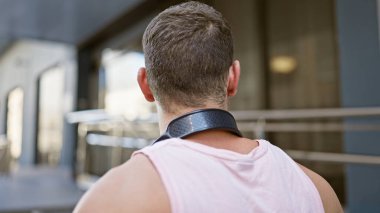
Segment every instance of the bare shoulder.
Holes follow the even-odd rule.
[[[321,197],[323,204],[325,212],[329,213],[331,212],[335,213],[336,212],[343,212],[343,210],[338,198],[334,191],[328,182],[322,177],[313,171],[299,164],[298,164],[300,167],[305,173],[312,181],[316,187]]]
[[[138,154],[122,165],[112,169],[99,180],[81,199],[73,212],[132,212],[136,213],[155,212],[170,212],[170,203],[165,189],[158,174],[149,159],[144,154]]]

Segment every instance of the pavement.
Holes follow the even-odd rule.
[[[33,167],[32,167],[22,168],[9,174],[0,176],[0,212],[71,212],[78,201],[84,192],[78,188],[72,176],[70,169],[66,168]]]

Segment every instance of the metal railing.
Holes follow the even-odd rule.
[[[103,173],[115,166],[121,164],[128,159],[134,150],[140,149],[151,144],[154,138],[159,136],[158,131],[157,120],[155,116],[150,119],[129,121],[120,116],[110,116],[103,110],[87,110],[89,111],[74,112],[67,114],[66,118],[69,123],[74,123],[78,124],[78,142],[76,154],[76,168],[75,170],[77,183],[79,187],[85,190]],[[92,160],[96,162],[87,162]]]
[[[380,116],[380,107],[363,107],[361,108],[336,108],[314,109],[300,109],[278,110],[263,110],[241,111],[234,111],[231,113],[235,116],[236,120],[242,121],[259,120],[261,119],[266,120],[283,120],[306,119],[334,118],[357,117]]]
[[[321,109],[302,109],[280,110],[266,110],[244,111],[236,111],[231,113],[236,117],[240,131],[253,131],[256,137],[263,137],[268,132],[344,132],[348,131],[361,132],[366,132],[373,131],[380,132],[380,124],[368,123],[347,123],[343,121],[339,122],[326,122],[326,120],[365,117],[374,117],[378,116],[380,121],[380,107],[371,107],[369,108],[343,108]],[[365,164],[380,165],[380,156],[339,153],[315,152],[311,151],[289,150],[284,150],[294,159],[301,160],[336,163]],[[319,121],[298,122],[300,120],[317,120]],[[297,120],[297,122],[290,122],[288,121]]]

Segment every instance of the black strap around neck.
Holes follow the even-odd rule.
[[[234,117],[229,112],[219,109],[200,109],[181,116],[171,121],[168,126],[166,132],[157,139],[154,143],[167,139],[172,138],[184,138],[191,135],[208,130],[212,130],[217,129],[224,130],[232,133],[242,138],[242,133],[238,130]]]

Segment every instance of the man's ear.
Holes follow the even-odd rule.
[[[140,88],[146,100],[150,102],[154,102],[155,100],[155,99],[151,90],[148,83],[147,77],[146,68],[143,67],[138,70],[137,80]]]
[[[239,81],[240,75],[240,62],[237,60],[235,60],[229,69],[228,83],[227,90],[227,96],[230,97],[234,96],[237,93]]]

